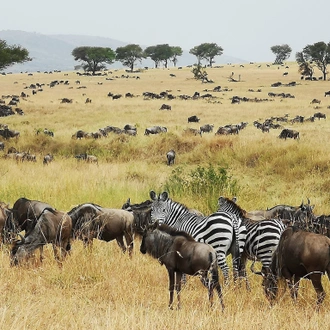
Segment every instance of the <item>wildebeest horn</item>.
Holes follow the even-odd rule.
[[[251,270],[254,274],[263,276],[264,274],[263,273],[259,271],[255,271],[254,266],[256,260],[254,260],[250,268]]]

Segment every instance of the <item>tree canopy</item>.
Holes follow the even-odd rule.
[[[0,70],[4,69],[8,67],[17,63],[22,63],[33,60],[29,57],[29,53],[28,50],[20,46],[14,45],[8,45],[6,41],[4,40],[0,40]]]
[[[81,46],[83,47],[77,47],[73,49],[72,54],[75,60],[84,62],[83,67],[85,71],[91,71],[94,76],[96,71],[99,71],[106,68],[106,64],[112,64],[116,56],[114,51],[111,48],[97,47]]]
[[[287,44],[283,44],[281,45],[275,45],[270,48],[271,50],[276,56],[274,63],[275,64],[281,64],[287,59],[290,57],[292,51],[291,47]]]
[[[144,57],[145,59],[145,54],[140,46],[136,44],[130,44],[122,47],[118,47],[116,50],[116,59],[121,62],[124,66],[128,66],[129,67],[131,71],[133,71],[135,62],[139,60],[140,62]]]
[[[200,65],[201,60],[204,59],[209,62],[208,63],[211,68],[214,61],[215,56],[219,56],[223,54],[223,48],[215,43],[203,43],[199,45],[192,48],[189,52],[197,57],[198,63],[196,64]]]
[[[145,55],[145,57],[149,57],[154,61],[156,69],[162,61],[164,63],[164,67],[167,68],[168,66],[168,61],[171,60],[174,64],[175,67],[177,62],[177,57],[182,55],[182,51],[181,47],[177,47],[177,46],[174,47],[167,44],[161,44],[159,45],[151,46],[147,47],[144,51]]]
[[[302,52],[298,52],[296,55],[296,60],[300,68],[307,67],[311,68],[316,67],[322,72],[323,76],[323,80],[326,80],[327,74],[327,67],[330,62],[330,41],[327,45],[325,42],[321,41],[313,44],[305,46]]]

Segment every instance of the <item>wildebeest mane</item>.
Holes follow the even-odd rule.
[[[172,227],[165,224],[160,224],[157,229],[170,235],[174,237],[181,236],[185,237],[188,241],[195,241],[195,240],[191,235],[184,231],[178,230],[177,229]]]

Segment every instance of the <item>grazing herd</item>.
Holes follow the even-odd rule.
[[[245,211],[237,204],[236,197],[232,200],[220,195],[218,202],[218,210],[209,216],[205,216],[169,198],[167,191],[157,195],[154,191],[150,191],[150,199],[140,204],[131,204],[130,198],[123,205],[122,209],[106,208],[93,203],[85,203],[78,205],[67,212],[57,210],[47,203],[22,197],[17,200],[11,209],[6,203],[0,203],[0,226],[3,244],[11,243],[10,262],[11,266],[18,266],[29,260],[36,250],[40,249],[40,262],[43,262],[43,247],[47,244],[52,244],[55,258],[61,268],[65,258],[69,255],[73,240],[83,240],[84,246],[92,248],[93,238],[108,242],[115,239],[123,253],[127,252],[131,258],[136,234],[142,238],[140,250],[143,254],[148,253],[166,267],[169,278],[169,307],[173,308],[175,290],[177,294],[178,308],[180,308],[181,283],[187,275],[200,276],[202,284],[207,288],[211,305],[215,289],[219,298],[222,309],[224,309],[223,295],[219,280],[218,265],[223,272],[225,285],[229,285],[229,269],[226,259],[228,253],[232,254],[234,282],[245,279],[247,290],[251,290],[246,273],[246,263],[248,259],[252,260],[251,270],[254,274],[263,276],[262,284],[267,298],[273,306],[277,295],[278,282],[283,279],[288,281],[292,298],[296,300],[300,281],[303,277],[311,280],[317,294],[317,310],[326,296],[321,283],[321,276],[326,272],[330,277],[330,240],[318,224],[321,220],[324,227],[330,228],[330,220],[325,224],[324,216],[319,217],[313,214],[313,207],[308,199],[308,204],[301,203],[298,207],[286,205],[278,205],[268,210]],[[253,264],[257,261],[262,263],[261,271],[256,271]]]

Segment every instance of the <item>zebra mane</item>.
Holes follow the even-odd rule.
[[[219,197],[224,199],[226,204],[230,206],[230,208],[232,208],[234,210],[238,211],[240,217],[246,218],[246,214],[247,212],[243,209],[235,202],[236,200],[235,198],[235,201],[234,201],[226,197]]]

